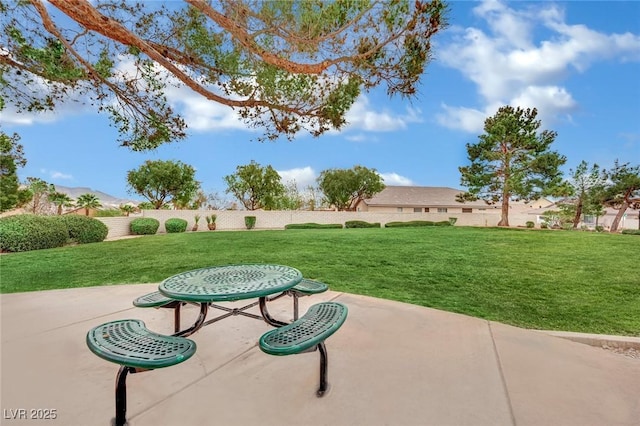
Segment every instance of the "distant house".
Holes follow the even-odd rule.
[[[481,200],[470,202],[460,203],[456,201],[456,196],[465,191],[448,187],[402,186],[386,186],[384,190],[369,199],[364,200],[356,205],[356,211],[383,212],[388,213],[392,212],[435,213],[501,213],[501,204],[490,205]],[[510,209],[514,212],[524,212],[534,208],[547,207],[553,203],[546,199],[541,199],[529,203],[510,201]]]

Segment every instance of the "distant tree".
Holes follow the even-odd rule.
[[[129,171],[127,175],[128,184],[131,190],[148,200],[152,204],[154,209],[159,209],[175,200],[180,205],[186,200],[190,200],[197,192],[200,187],[200,183],[195,180],[195,169],[191,166],[178,161],[148,160],[137,169]]]
[[[136,207],[135,207],[130,204],[122,204],[119,206],[119,210],[127,217],[131,215],[130,214],[135,212],[137,210]]]
[[[604,192],[604,204],[610,206],[619,210],[610,228],[612,232],[617,231],[621,220],[628,208],[636,209],[640,209],[640,165],[632,166],[628,163],[621,164],[616,160],[612,169],[606,173],[609,183]]]
[[[20,195],[19,182],[17,171],[18,167],[24,167],[26,164],[22,146],[19,142],[20,138],[16,133],[10,136],[0,130],[0,213],[14,208],[18,206],[20,200],[19,193]]]
[[[202,208],[206,205],[208,198],[206,193],[201,189],[199,189],[191,200],[189,207],[189,208],[193,210],[197,210]]]
[[[48,195],[55,192],[55,186],[39,178],[27,177],[26,182],[26,200],[25,207],[26,211],[36,214],[42,214],[47,212],[50,206]]]
[[[69,207],[73,206],[73,199],[69,197],[69,195],[60,192],[54,191],[48,195],[48,200],[56,206],[56,211],[57,215],[62,215],[63,207]]]
[[[572,217],[572,213],[568,214],[560,210],[546,210],[541,216],[542,223],[545,227],[550,228],[554,228],[558,229],[563,227],[564,223]]]
[[[470,165],[459,168],[461,175],[461,185],[468,188],[467,192],[459,194],[458,202],[472,201],[481,199],[490,204],[501,202],[501,218],[497,226],[508,226],[509,202],[513,199],[528,201],[547,195],[554,195],[558,190],[562,181],[560,167],[566,162],[566,158],[554,151],[550,151],[550,146],[555,140],[556,132],[546,130],[538,132],[541,122],[536,119],[537,109],[524,109],[504,106],[492,117],[486,118],[484,126],[485,134],[479,136],[479,143],[466,145]]]
[[[85,209],[85,215],[89,217],[89,209],[96,209],[102,206],[98,197],[94,194],[88,193],[79,195],[76,201],[77,206]]]
[[[275,198],[275,205],[274,209],[281,210],[299,210],[303,204],[303,200],[301,195],[298,189],[295,181],[291,181],[284,185],[284,191],[280,196]]]
[[[155,208],[154,204],[150,203],[152,202],[145,201],[138,204],[138,208],[141,210],[154,210]]]
[[[174,198],[172,201],[174,208],[179,210],[186,209],[197,210],[201,208],[206,204],[207,198],[206,194],[200,189],[197,189],[195,192],[190,194],[186,193],[180,198]]]
[[[206,205],[207,209],[214,210],[223,210],[230,209],[232,202],[223,195],[215,191],[208,194],[207,195]]]
[[[364,199],[370,198],[382,191],[385,187],[382,178],[375,169],[371,169],[358,165],[350,169],[329,169],[322,171],[317,179],[319,189],[321,190],[328,204],[333,205],[339,210],[344,211],[353,211],[358,203]]]
[[[308,185],[302,193],[301,195],[303,202],[303,208],[313,211],[325,205],[325,202],[322,191],[319,187],[312,185]]]
[[[564,182],[565,192],[571,197],[567,207],[571,206],[570,210],[573,215],[572,223],[575,230],[581,220],[583,214],[590,214],[599,203],[601,207],[601,201],[598,196],[605,185],[606,181],[606,176],[596,163],[589,169],[588,162],[582,161],[575,170],[570,169],[570,178]]]
[[[0,68],[4,77],[0,81],[3,97],[20,111],[51,110],[72,96],[109,113],[121,136],[121,143],[136,150],[157,148],[160,144],[185,137],[186,123],[172,108],[165,94],[170,85],[187,87],[206,100],[233,108],[252,127],[264,128],[265,137],[292,136],[304,129],[316,136],[345,124],[345,115],[362,91],[384,85],[389,95],[415,96],[417,86],[431,57],[431,37],[446,26],[447,5],[441,1],[308,1],[241,1],[237,0],[168,2],[140,1],[0,0],[2,49]]]
[[[606,213],[603,203],[604,198],[602,194],[605,189],[604,187],[601,187],[590,190],[590,195],[585,201],[583,208],[584,215],[587,215],[595,217],[595,226],[597,230],[599,223],[599,218]]]
[[[237,198],[247,210],[255,210],[259,209],[272,210],[276,207],[276,200],[285,192],[285,188],[281,182],[281,177],[273,167],[269,165],[264,167],[252,160],[249,165],[238,166],[235,173],[224,177],[228,187],[226,192],[231,194]]]

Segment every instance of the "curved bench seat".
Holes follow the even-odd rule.
[[[168,367],[184,362],[196,353],[196,343],[192,340],[180,337],[162,335],[148,330],[142,320],[129,319],[109,322],[95,327],[88,332],[86,338],[87,345],[94,354],[103,359],[121,365],[116,378],[116,389],[115,396],[116,414],[113,423],[117,426],[126,425],[126,382],[127,374]]]
[[[327,354],[324,341],[339,329],[346,320],[348,310],[345,305],[335,302],[323,302],[311,306],[304,316],[290,324],[267,332],[259,340],[260,349],[265,353],[278,356],[297,354],[316,349],[320,350],[320,385],[316,395],[322,396],[327,388]]]
[[[141,307],[145,308],[150,307],[162,307],[176,301],[163,295],[163,294],[157,291],[150,293],[146,294],[137,298],[133,301],[133,305],[137,307]]]
[[[293,319],[297,321],[299,314],[299,307],[298,301],[299,297],[309,296],[314,294],[318,294],[324,292],[328,290],[328,285],[324,283],[317,281],[308,279],[304,279],[286,292],[293,297],[293,304],[294,314]]]
[[[87,335],[87,345],[92,352],[105,360],[130,367],[149,369],[163,368],[177,364],[190,358],[196,352],[196,343],[192,340],[180,337],[168,336],[155,333],[147,329],[141,320],[130,319],[115,321],[103,324],[90,330]]]
[[[293,287],[292,287],[290,291],[299,293],[299,294],[304,296],[309,295],[321,293],[328,290],[328,285],[324,283],[317,281],[308,279],[304,279],[301,281]]]

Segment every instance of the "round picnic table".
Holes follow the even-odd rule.
[[[280,265],[264,264],[245,264],[241,265],[214,266],[183,272],[166,279],[159,285],[159,291],[166,296],[179,301],[206,303],[238,300],[264,297],[285,291],[299,283],[303,278],[301,272],[294,268]]]
[[[262,264],[240,264],[237,265],[214,266],[183,272],[163,280],[159,286],[159,291],[164,295],[175,300],[200,304],[200,314],[194,325],[188,329],[176,333],[175,336],[188,336],[192,334],[203,326],[217,321],[228,316],[239,314],[256,318],[260,318],[252,314],[243,311],[259,303],[262,320],[273,326],[278,327],[288,324],[271,317],[266,306],[268,296],[285,292],[300,282],[303,278],[301,272],[294,268],[282,265]],[[249,298],[259,298],[258,302],[239,308],[230,309],[211,304],[215,302],[235,301]],[[229,313],[205,322],[208,310],[210,305],[227,311]]]

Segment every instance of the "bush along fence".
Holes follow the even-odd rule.
[[[115,238],[134,234],[130,229],[130,223],[137,219],[156,219],[159,225],[172,218],[179,218],[188,221],[187,231],[191,232],[195,225],[195,216],[200,216],[200,225],[196,230],[200,232],[209,232],[209,228],[203,223],[205,218],[215,216],[214,227],[218,230],[247,230],[246,216],[255,217],[255,222],[252,229],[283,229],[292,224],[310,224],[333,225],[339,224],[345,228],[374,227],[387,227],[387,223],[421,221],[435,223],[439,225],[417,225],[421,226],[445,226],[444,222],[458,226],[472,226],[491,227],[496,226],[500,218],[498,214],[486,213],[458,214],[454,216],[450,213],[415,213],[411,212],[397,213],[356,212],[316,211],[223,211],[200,210],[144,210],[141,216],[96,218],[106,224],[109,229],[109,234],[107,238]],[[527,222],[534,222],[534,228],[541,228],[540,224],[535,222],[537,216],[526,214],[513,214],[509,217],[512,227],[527,227]],[[637,229],[637,221],[629,221],[625,224],[627,228]],[[158,227],[153,233],[158,232],[162,233],[166,232],[164,227]]]
[[[448,214],[421,213],[336,212],[332,211],[251,211],[223,211],[165,210],[144,210],[141,216],[93,218],[79,215],[43,216],[24,214],[0,218],[0,252],[11,252],[60,247],[70,243],[81,244],[134,235],[152,235],[158,233],[187,232],[207,232],[211,229],[230,230],[263,229],[329,229],[350,228],[383,228],[423,226],[496,226],[499,216],[490,214],[462,214],[452,218]],[[531,220],[532,215],[521,214],[510,216],[512,226],[540,228]],[[637,222],[628,220],[622,234],[639,235]],[[203,217],[208,218],[209,226],[196,226],[196,216],[199,220]],[[604,230],[600,225],[598,231]]]
[[[83,244],[103,241],[107,237],[109,229],[104,223],[91,217],[74,215],[62,216],[42,216],[27,214],[23,214],[0,218],[0,252],[18,252],[42,249],[61,247],[67,244]]]

